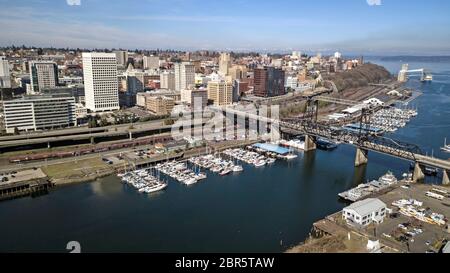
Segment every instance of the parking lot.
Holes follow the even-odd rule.
[[[392,205],[393,202],[402,199],[414,199],[423,203],[422,208],[427,209],[436,213],[443,214],[447,220],[450,216],[450,199],[448,196],[442,201],[426,196],[425,193],[435,188],[440,188],[430,185],[416,184],[407,189],[401,187],[379,197],[394,213],[386,218],[384,222],[376,227],[376,237],[384,241],[397,245],[401,250],[416,253],[423,253],[428,251],[440,242],[446,239],[450,239],[450,235],[447,224],[440,226],[436,224],[432,224],[421,221],[415,218],[404,215],[398,212],[398,208]],[[444,190],[449,191],[449,189],[442,188]]]

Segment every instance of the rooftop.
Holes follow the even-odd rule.
[[[345,208],[345,210],[352,210],[359,214],[360,215],[365,215],[369,214],[374,211],[378,210],[386,206],[387,205],[380,200],[375,198],[369,198],[364,200],[356,202]]]

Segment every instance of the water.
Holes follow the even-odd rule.
[[[0,252],[67,252],[65,248],[68,241],[80,241],[83,252],[279,252],[302,241],[307,237],[313,222],[343,208],[345,204],[338,200],[337,194],[367,180],[377,178],[392,169],[397,176],[408,170],[410,163],[370,152],[368,166],[355,169],[353,165],[355,152],[354,148],[342,145],[333,152],[319,151],[305,155],[299,152],[299,158],[291,162],[279,161],[272,166],[259,169],[246,165],[243,174],[221,177],[210,173],[208,179],[188,188],[172,180],[166,191],[152,196],[140,194],[119,182],[118,178],[112,176],[92,183],[64,187],[39,198],[24,198],[0,203]],[[412,80],[408,85],[422,90],[425,94],[410,105],[418,108],[420,115],[407,126],[396,133],[396,138],[416,143],[430,153],[434,151],[435,156],[446,158],[450,156],[439,151],[445,137],[450,138],[450,64],[440,63],[416,64],[410,63],[411,68],[423,67],[432,69],[435,79],[434,83],[424,84]],[[401,67],[399,62],[380,63],[394,73]],[[437,179],[429,180],[436,183]]]

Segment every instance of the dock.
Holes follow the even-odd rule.
[[[48,192],[48,190],[54,186],[48,179],[41,169],[36,169],[34,170],[26,170],[12,174],[13,173],[6,174],[2,174],[2,180],[7,178],[9,180],[7,181],[0,182],[0,201],[5,200],[28,196],[34,196],[44,194]]]

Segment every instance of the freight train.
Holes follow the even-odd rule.
[[[165,136],[160,136],[147,138],[130,141],[126,141],[118,142],[111,144],[107,144],[97,145],[93,147],[77,149],[73,151],[57,152],[49,152],[33,154],[13,156],[9,158],[9,163],[21,163],[26,162],[43,160],[50,159],[57,159],[66,158],[91,154],[109,151],[127,148],[132,148],[138,146],[155,144],[156,143],[163,143],[172,140],[172,138],[169,134]]]

